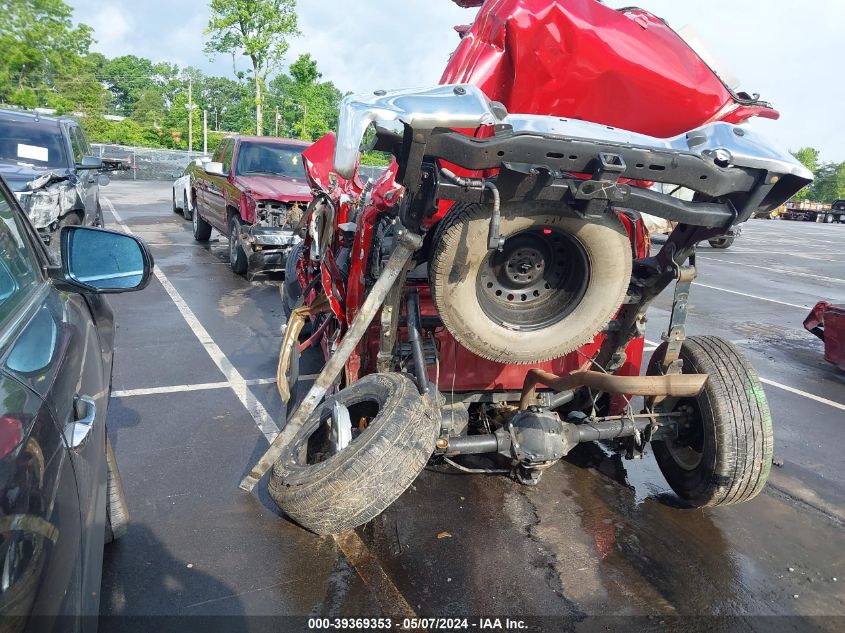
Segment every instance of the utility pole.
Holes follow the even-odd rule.
[[[276,108],[275,115],[275,136],[279,138],[279,125],[281,116],[279,112],[278,108]]]
[[[203,113],[203,154],[207,156],[208,150],[208,112],[204,108]]]
[[[189,128],[189,152],[193,150],[193,131],[192,116],[193,112],[192,89],[192,77],[189,77],[188,82],[189,82],[188,91],[188,110],[189,122],[188,120]]]
[[[302,133],[301,138],[304,140],[308,140],[307,131],[307,103],[303,103],[303,114]]]

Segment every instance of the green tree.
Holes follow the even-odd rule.
[[[829,203],[841,199],[845,199],[845,162],[841,163],[828,162],[823,164],[815,171],[815,180],[810,190],[809,199],[816,202]]]
[[[315,140],[336,127],[337,123],[339,103],[343,95],[331,82],[322,82],[316,61],[308,54],[302,54],[291,66],[288,74],[279,74],[271,83],[271,97],[280,114],[282,132],[308,140]]]
[[[805,147],[790,153],[809,170],[815,174],[819,167],[819,151],[814,148],[809,147]],[[797,201],[809,200],[812,193],[812,187],[806,187],[792,198]]]
[[[142,95],[157,88],[154,78],[153,64],[150,60],[132,55],[123,55],[110,60],[103,66],[102,77],[112,95],[111,108],[112,113],[127,116],[132,115],[136,104]]]
[[[288,38],[300,34],[297,27],[296,0],[210,0],[211,16],[205,32],[207,38],[205,51],[213,55],[223,53],[235,55],[238,51],[251,60],[254,85],[256,132],[259,136],[262,132],[264,89],[268,75],[279,66],[288,49]]]
[[[61,0],[0,0],[0,74],[0,99],[11,104],[32,107],[51,105],[61,110],[84,109],[95,109],[102,104],[102,91],[95,79],[96,60],[87,58],[92,41],[92,29],[85,24],[73,25],[73,10]]]

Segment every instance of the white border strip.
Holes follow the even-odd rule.
[[[781,301],[759,296],[709,285],[697,282],[693,282],[696,287],[701,287],[741,296],[777,304],[804,310],[810,310],[812,306],[806,305],[800,305]]]
[[[216,383],[207,383],[144,388],[127,390],[113,391],[110,397],[119,398],[189,392],[223,389],[230,388],[230,382],[218,382]],[[253,379],[245,381],[246,385],[253,386],[275,384],[276,378],[268,378],[266,379]]]
[[[791,275],[804,277],[824,281],[835,283],[845,283],[845,279],[814,274],[780,268],[770,267],[750,264],[742,262],[728,261],[712,257],[697,255],[698,259],[713,261],[731,266],[738,266],[762,270],[773,273],[783,275]]]
[[[154,267],[154,273],[190,328],[218,368],[226,377],[227,383],[247,410],[264,436],[272,442],[279,433],[279,429],[272,417],[263,405],[250,390],[247,382],[234,366],[215,342],[176,289],[159,267]],[[122,229],[128,234],[134,233],[123,221],[110,200],[104,198],[109,210]]]

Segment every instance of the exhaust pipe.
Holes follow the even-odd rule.
[[[673,397],[694,397],[700,394],[704,387],[708,378],[707,374],[675,374],[660,376],[619,376],[588,370],[591,363],[586,363],[583,367],[565,376],[560,376],[538,369],[529,370],[525,379],[520,402],[520,410],[525,411],[530,405],[535,403],[537,385],[543,385],[562,392],[584,387],[600,392],[633,396],[656,397],[660,396]]]

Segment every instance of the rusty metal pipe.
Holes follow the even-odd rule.
[[[536,387],[541,384],[559,391],[565,391],[586,387],[598,392],[650,397],[662,396],[677,397],[693,397],[698,395],[703,389],[708,377],[706,374],[683,374],[659,376],[619,376],[588,370],[589,363],[565,376],[560,376],[538,369],[529,370],[525,379],[520,402],[520,410],[526,410],[536,399]]]

